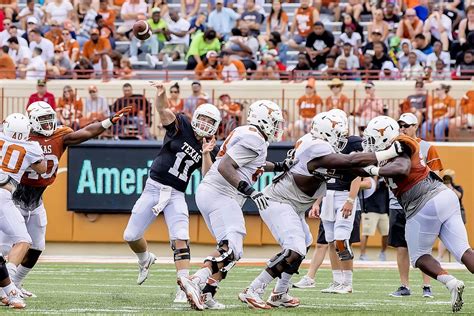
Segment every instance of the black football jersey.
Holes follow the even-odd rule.
[[[190,122],[188,118],[183,114],[177,114],[174,122],[164,127],[166,130],[162,148],[154,160],[150,170],[150,178],[162,184],[170,186],[181,192],[185,192],[189,181],[193,172],[202,166],[202,143],[197,140]],[[214,161],[218,150],[217,145],[211,155]]]
[[[334,170],[334,177],[327,181],[327,189],[329,190],[342,191],[346,191],[350,190],[350,186],[352,181],[357,177],[351,172],[347,170]],[[343,154],[349,154],[353,152],[359,152],[363,151],[362,144],[362,138],[358,136],[349,136],[347,144],[341,152]]]

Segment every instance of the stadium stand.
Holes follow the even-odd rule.
[[[232,0],[226,1],[104,0],[21,0],[17,1],[2,1],[0,19],[0,40],[1,51],[0,80],[13,77],[12,65],[16,65],[16,79],[41,80],[45,79],[160,80],[167,82],[185,80],[221,80],[225,82],[248,80],[278,80],[291,83],[310,79],[323,80],[339,79],[344,81],[415,80],[421,84],[447,80],[471,80],[474,70],[474,8],[469,1],[452,2],[425,1],[314,1],[310,0],[294,1]],[[424,94],[422,104],[412,105],[416,97],[404,102],[392,101],[372,108],[369,102],[363,102],[349,96],[355,129],[360,127],[360,114],[372,111],[394,115],[402,111],[418,111],[421,123],[436,124],[438,119],[429,114],[448,104],[443,98],[449,97],[449,90],[433,83],[430,90],[417,91],[415,95]],[[445,109],[443,116],[451,120],[450,131],[461,129],[471,130],[473,122],[468,92],[465,97],[454,100],[454,110]],[[130,29],[137,20],[146,20],[155,34],[144,42],[136,39]],[[140,108],[142,129],[150,125],[149,110]],[[209,98],[197,98],[192,109],[205,99],[218,103],[219,95]],[[236,102],[243,110],[248,102],[244,100],[231,100],[225,102]],[[113,112],[116,99],[106,101]],[[234,119],[229,120],[233,126],[246,118]],[[82,126],[89,121],[82,119],[73,126]],[[291,139],[302,131],[288,134]],[[446,96],[437,96],[442,91],[448,91]],[[299,115],[290,115],[291,119],[297,120]],[[296,99],[292,103],[301,108]],[[140,137],[154,137],[155,133]],[[370,110],[361,109],[359,103]]]

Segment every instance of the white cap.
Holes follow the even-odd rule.
[[[31,16],[27,18],[27,23],[31,23],[38,24],[38,21],[36,17],[32,16]]]
[[[403,113],[398,120],[398,122],[403,122],[409,125],[416,125],[418,124],[418,120],[416,116],[414,114],[410,113]]]

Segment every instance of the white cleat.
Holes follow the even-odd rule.
[[[8,306],[8,297],[3,295],[4,294],[2,294],[0,302],[0,306]]]
[[[328,288],[321,290],[321,293],[330,293],[332,294],[337,293],[335,291],[338,286],[340,286],[340,284],[336,282],[332,282],[329,286]]]
[[[187,303],[187,297],[185,292],[180,289],[178,286],[175,298],[173,302],[173,303],[177,303],[181,304],[183,303]]]
[[[315,280],[307,276],[304,276],[300,281],[294,284],[293,285],[294,288],[298,288],[302,289],[309,288],[315,288]]]
[[[271,309],[271,306],[268,305],[262,298],[262,297],[264,293],[264,289],[257,289],[255,290],[250,287],[248,288],[247,288],[238,295],[240,301],[247,304],[250,308],[257,309]]]
[[[289,295],[288,292],[276,293],[272,292],[270,296],[267,301],[267,304],[271,306],[272,307],[286,307],[290,308],[299,306],[300,304],[300,299]]]
[[[26,298],[35,298],[38,296],[33,293],[27,290],[23,287],[21,287],[19,288],[21,297]]]
[[[201,290],[198,284],[195,283],[191,278],[187,277],[178,277],[177,282],[180,287],[185,293],[188,301],[192,308],[196,310],[200,310],[200,311],[204,310],[204,304],[202,300]]]
[[[137,280],[137,284],[140,285],[144,283],[147,279],[149,275],[151,265],[155,263],[156,259],[156,256],[152,253],[150,251],[149,256],[149,258],[144,265],[139,264],[139,275]]]
[[[22,298],[21,299],[20,292],[16,290],[12,290],[8,295],[7,299],[8,301],[8,305],[10,308],[17,309],[23,309],[27,306]]]
[[[220,303],[213,298],[212,294],[208,292],[209,293],[204,293],[201,298],[203,302],[205,310],[206,309],[217,310],[221,310],[225,309],[225,305],[221,303]]]
[[[455,279],[454,279],[450,281],[446,284],[446,286],[451,294],[451,298],[452,310],[453,312],[457,312],[461,310],[464,302],[463,301],[462,296],[464,289],[465,286],[463,282],[459,280]]]
[[[339,294],[351,294],[353,290],[352,287],[352,285],[344,284],[339,284],[334,290],[332,293]]]

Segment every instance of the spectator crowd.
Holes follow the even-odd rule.
[[[438,1],[426,0],[339,0],[333,1],[311,0],[292,1],[238,0],[183,0],[179,1],[109,0],[2,0],[0,6],[0,77],[12,79],[77,78],[130,79],[135,77],[138,68],[155,69],[159,67],[194,71],[195,80],[270,80],[302,78],[317,76],[323,79],[418,80],[472,79],[474,70],[474,7],[469,0]],[[147,20],[153,36],[144,41],[138,40],[131,30],[137,20]]]

